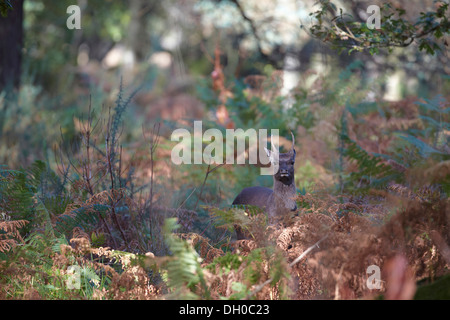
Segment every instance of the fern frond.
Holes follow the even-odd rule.
[[[16,220],[14,221],[0,221],[0,252],[4,253],[11,250],[12,248],[16,246],[18,241],[23,242],[23,240],[20,234],[19,230],[25,226],[29,222],[24,220]]]
[[[0,221],[0,231],[4,231],[5,233],[20,237],[20,235],[18,232],[18,230],[25,226],[28,222],[29,221],[23,220],[16,220],[14,221]]]
[[[403,173],[393,169],[390,165],[386,163],[384,159],[369,153],[352,140],[346,135],[342,133],[341,138],[345,146],[342,154],[349,159],[355,161],[358,167],[358,171],[350,173],[350,179],[352,182],[357,184],[358,188],[365,189],[365,187],[369,187],[378,188],[386,186],[388,182],[402,180]]]
[[[407,141],[415,147],[416,147],[419,153],[423,158],[427,158],[430,157],[445,160],[450,160],[450,154],[445,152],[440,151],[434,148],[425,142],[411,135],[402,135],[401,138]]]
[[[195,290],[197,285],[201,284],[202,288],[207,296],[209,295],[203,276],[203,272],[200,264],[201,259],[197,252],[185,241],[184,241],[172,233],[180,227],[174,217],[166,220],[163,228],[166,241],[172,255],[165,265],[167,272],[167,278],[168,284],[175,295],[181,295],[185,298],[199,298]],[[184,289],[188,289],[190,291],[182,290]]]
[[[0,252],[3,253],[10,251],[11,249],[17,245],[17,244],[16,240],[12,239],[0,239]]]
[[[110,208],[109,206],[100,204],[90,204],[92,205],[87,205],[76,208],[69,207],[64,213],[56,218],[55,225],[55,230],[60,233],[69,233],[76,227],[87,225],[95,225],[98,221],[100,215],[104,215]]]
[[[0,170],[0,210],[3,212],[7,212],[11,220],[24,220],[32,222],[34,221],[34,190],[28,181],[26,173],[22,170]]]
[[[231,231],[232,231],[235,225],[238,225],[244,228],[248,226],[251,222],[247,214],[246,213],[245,208],[239,207],[241,206],[238,206],[227,209],[221,209],[214,207],[205,207],[209,212],[211,216],[215,221],[215,226],[219,228],[226,228]]]

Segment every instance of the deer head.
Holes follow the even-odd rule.
[[[294,148],[295,140],[294,136],[291,131],[292,141],[292,146],[291,150],[286,153],[279,153],[279,152],[271,140],[272,150],[265,149],[271,163],[274,168],[274,180],[278,181],[287,186],[294,184],[294,166],[295,162],[296,152]]]

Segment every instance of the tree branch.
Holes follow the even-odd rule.
[[[289,264],[289,267],[292,267],[303,259],[306,255],[317,247],[318,249],[320,243],[327,239],[328,235],[326,235],[313,245],[306,250],[298,257],[295,260]],[[249,299],[263,289],[265,286],[273,281],[273,278],[269,278],[269,279],[262,283],[257,286],[256,287],[245,299]]]
[[[261,56],[270,62],[274,65],[276,65],[278,61],[273,60],[270,56],[263,52],[261,45],[262,40],[258,34],[257,29],[254,22],[245,12],[238,0],[231,0],[231,2],[235,4],[243,19],[249,23],[252,33],[256,41],[257,47],[259,52]]]

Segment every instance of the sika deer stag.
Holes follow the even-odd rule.
[[[290,151],[286,153],[279,153],[272,142],[272,151],[265,148],[267,154],[273,167],[278,164],[278,169],[273,176],[273,189],[258,186],[245,188],[240,192],[233,202],[233,205],[249,205],[261,208],[268,216],[269,223],[273,223],[279,219],[284,217],[292,212],[298,210],[295,199],[296,195],[296,189],[294,175],[294,167],[296,152],[294,148],[294,136],[291,132],[292,138],[292,147]],[[247,238],[241,228],[236,226],[237,239],[239,240]]]

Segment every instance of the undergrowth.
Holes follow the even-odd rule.
[[[170,152],[171,141],[161,134],[159,123],[143,134],[147,150],[129,149],[121,144],[123,118],[133,95],[125,99],[122,87],[113,107],[98,113],[90,105],[87,115],[78,119],[78,137],[70,143],[61,133],[61,144],[54,150],[55,162],[37,161],[22,169],[0,168],[0,299],[299,299],[412,298],[420,294],[422,285],[447,275],[450,262],[449,197],[450,152],[449,145],[450,108],[445,98],[405,100],[397,104],[360,102],[363,93],[347,98],[350,87],[343,81],[333,90],[324,90],[318,79],[309,91],[297,91],[294,104],[288,109],[276,86],[264,87],[277,74],[269,74],[265,77],[236,83],[225,100],[215,101],[229,108],[231,122],[245,129],[256,125],[267,128],[280,128],[281,136],[293,129],[303,134],[297,140],[301,150],[310,146],[296,170],[311,180],[301,185],[297,200],[298,212],[276,225],[268,225],[264,214],[256,210],[217,205],[230,193],[229,185],[244,186],[251,183],[270,183],[253,174],[242,176],[245,167],[235,169],[226,167],[200,174],[198,168],[186,173],[163,162]],[[372,265],[381,267],[383,282],[377,291],[367,287],[367,268]],[[248,240],[234,241],[234,226],[244,228],[251,236]],[[171,179],[179,179],[177,188],[171,194],[176,205],[168,206],[166,201]],[[340,76],[354,84],[354,65]],[[308,171],[323,173],[328,179],[320,180]],[[221,178],[230,182],[221,189]],[[399,279],[391,279],[389,275],[398,272]],[[325,128],[331,134],[322,140]],[[320,151],[329,150],[325,157]]]

